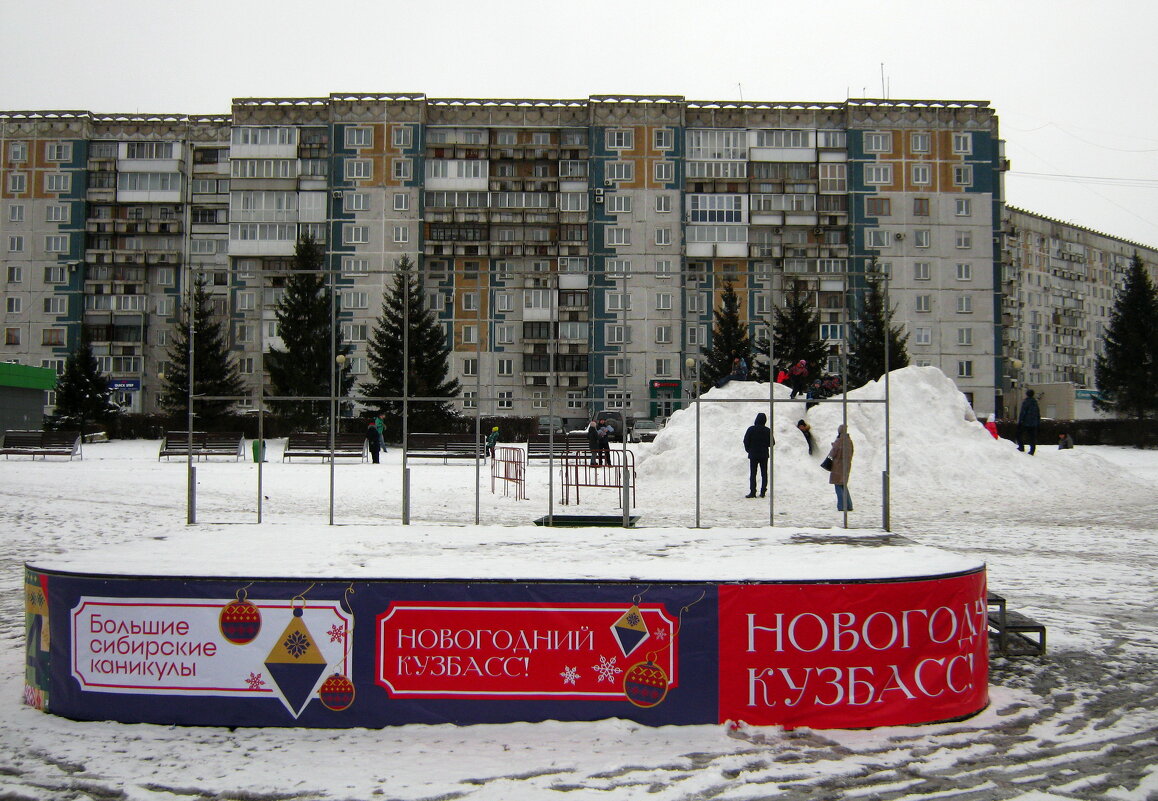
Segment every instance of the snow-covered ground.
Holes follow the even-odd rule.
[[[707,394],[697,412],[679,412],[653,444],[631,446],[637,459],[639,531],[527,528],[545,513],[620,514],[615,491],[585,491],[580,507],[564,506],[544,460],[530,465],[526,502],[492,490],[488,471],[465,462],[411,461],[411,517],[421,542],[401,527],[401,455],[393,448],[380,465],[340,464],[334,469],[334,529],[330,523],[330,466],[280,462],[280,442],[273,442],[258,485],[258,465],[217,460],[197,465],[197,526],[187,526],[185,461],[157,462],[157,441],[87,444],[83,461],[0,460],[0,799],[539,799],[556,795],[570,799],[914,799],[932,794],[957,799],[1158,798],[1158,453],[1124,448],[1043,446],[1031,457],[985,433],[951,383],[934,368],[906,368],[890,377],[891,528],[916,542],[986,561],[990,587],[1048,627],[1048,658],[992,659],[990,708],[958,723],[850,731],[701,726],[651,728],[623,721],[475,726],[410,726],[380,730],[218,729],[72,722],[22,706],[24,624],[21,564],[47,560],[96,565],[113,557],[147,564],[151,544],[179,542],[185,559],[231,540],[242,553],[252,539],[275,539],[285,546],[263,557],[272,565],[299,564],[305,552],[319,571],[396,557],[454,566],[462,575],[493,567],[498,548],[573,566],[603,552],[613,564],[638,536],[696,556],[675,567],[684,576],[710,578],[741,547],[786,536],[837,537],[845,521],[819,463],[845,414],[856,449],[850,488],[856,505],[847,525],[866,530],[881,528],[884,410],[881,403],[823,404],[807,412],[818,446],[810,458],[794,425],[805,409],[775,386],[773,488],[769,500],[747,499],[747,464],[740,441],[756,413],[769,410],[767,384],[735,383]],[[883,399],[881,384],[850,393],[851,401]]]

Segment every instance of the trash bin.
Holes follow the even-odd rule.
[[[258,439],[252,440],[252,446],[253,462],[266,462],[266,444],[264,440]]]

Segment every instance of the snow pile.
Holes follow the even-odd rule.
[[[820,504],[822,509],[835,508],[835,499],[820,465],[846,415],[855,450],[850,486],[856,504],[879,505],[885,463],[885,387],[882,379],[849,392],[847,405],[837,396],[806,411],[802,395],[791,401],[788,386],[772,385],[774,402],[770,404],[768,383],[734,382],[703,394],[700,404],[674,413],[655,441],[638,447],[637,465],[641,483],[663,482],[673,492],[694,495],[698,413],[701,434],[699,438],[700,486],[703,497],[735,503],[747,490],[748,463],[742,444],[744,432],[760,411],[769,416],[775,439],[773,478],[777,505]],[[1102,489],[1108,481],[1123,488],[1137,484],[1134,478],[1081,448],[1057,454],[1056,446],[1046,442],[1034,457],[1018,451],[1011,441],[994,439],[977,419],[963,394],[937,367],[909,367],[891,373],[889,391],[889,459],[892,500],[979,503],[998,495],[1040,500],[1074,497]],[[816,450],[809,457],[803,436],[794,426],[800,418],[810,423]]]

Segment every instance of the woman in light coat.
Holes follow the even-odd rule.
[[[837,498],[837,511],[852,511],[853,507],[851,497],[848,491],[847,486],[854,450],[853,442],[847,432],[846,426],[842,424],[838,428],[837,438],[833,441],[828,457],[832,460],[829,483],[834,485]]]

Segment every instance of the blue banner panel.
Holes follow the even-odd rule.
[[[36,698],[50,712],[74,719],[217,726],[376,727],[414,723],[494,723],[625,718],[649,725],[716,723],[718,711],[717,588],[709,583],[653,584],[507,581],[249,580],[203,578],[97,577],[29,570],[26,585],[45,597],[30,607],[26,619],[49,627],[51,637],[36,629]]]

